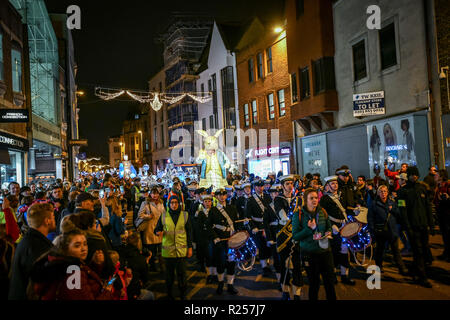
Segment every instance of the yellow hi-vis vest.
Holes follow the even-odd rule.
[[[167,258],[181,258],[187,256],[187,234],[185,229],[185,225],[187,221],[187,212],[181,210],[176,227],[171,217],[167,212],[163,212],[161,219],[162,219],[164,233],[162,241],[162,257]]]

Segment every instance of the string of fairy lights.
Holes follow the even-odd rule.
[[[209,102],[212,98],[212,92],[192,92],[170,93],[151,92],[147,92],[135,90],[113,89],[112,88],[96,87],[95,90],[95,95],[103,100],[107,101],[115,99],[125,94],[125,92],[128,96],[137,101],[144,104],[150,104],[153,110],[158,111],[160,110],[164,103],[173,104],[177,103],[183,99],[188,97],[195,101],[203,104]]]

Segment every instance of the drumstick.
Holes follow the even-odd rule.
[[[246,218],[244,219],[234,221],[235,223],[239,222],[250,221],[251,219]]]

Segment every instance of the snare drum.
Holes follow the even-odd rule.
[[[357,221],[355,221],[349,217],[350,222],[346,224],[341,228],[340,233],[344,244],[348,245],[349,249],[354,252],[362,251],[368,247],[371,243],[371,239],[370,234],[368,231],[367,224],[363,224]]]
[[[238,268],[244,271],[248,271],[251,270],[255,261],[257,250],[256,246],[254,242],[247,231],[239,231],[232,235],[228,241],[228,259],[237,263]]]

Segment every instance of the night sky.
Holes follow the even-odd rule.
[[[244,22],[254,15],[262,15],[268,17],[279,11],[283,0],[229,0],[167,1],[129,0],[125,1],[93,0],[45,0],[49,13],[65,13],[68,6],[77,4],[81,10],[81,30],[72,30],[75,50],[75,58],[79,69],[76,81],[79,89],[85,92],[85,96],[79,98],[80,115],[79,126],[80,138],[88,139],[89,143],[87,150],[88,156],[101,156],[108,160],[107,137],[121,133],[122,123],[130,112],[137,110],[138,103],[123,96],[111,101],[103,101],[94,95],[95,86],[117,88],[146,90],[148,80],[163,67],[163,46],[154,40],[163,32],[171,13],[197,13],[206,14],[221,21]]]

